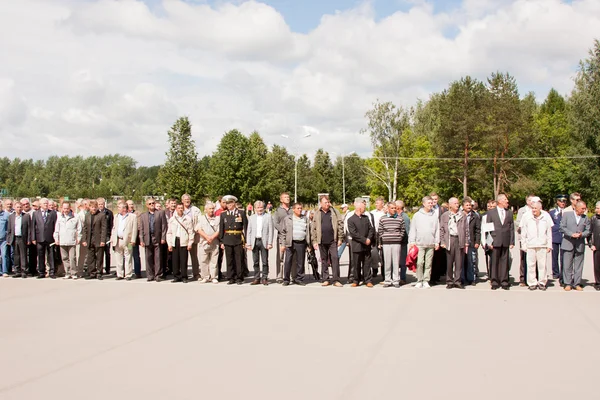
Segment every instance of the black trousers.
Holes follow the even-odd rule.
[[[600,249],[597,249],[597,250],[593,252],[593,261],[594,271],[595,285],[600,285]],[[16,250],[15,252],[15,261],[16,259]]]
[[[37,268],[37,248],[36,244],[29,244],[31,245],[27,245],[27,250],[28,264],[29,274],[33,276],[36,274]]]
[[[219,247],[219,251],[217,261],[217,271],[218,279],[221,280],[222,278],[222,266],[224,255],[224,250]]]
[[[268,251],[263,242],[259,237],[255,241],[254,246],[252,250],[253,259],[254,279],[261,279],[261,271],[259,267],[261,259],[262,261],[262,279],[268,279],[269,270],[268,259]]]
[[[330,280],[329,275],[329,260],[331,261],[332,273],[332,282],[340,282],[340,270],[339,261],[336,243],[325,244],[321,243],[323,244],[319,244],[319,250],[321,258],[321,274],[323,282]]]
[[[240,243],[239,245],[225,245],[225,250],[224,251],[226,259],[227,265],[227,279],[230,281],[235,281],[242,282],[244,278],[243,277],[243,272],[242,257],[243,247]]]
[[[13,273],[27,273],[27,258],[26,254],[27,246],[23,237],[17,236],[14,240],[14,246],[13,244],[14,252],[14,264]]]
[[[446,249],[446,260],[447,264],[446,275],[446,284],[461,284],[461,278],[464,261],[465,251],[465,247],[459,247],[459,242],[458,237],[451,236],[449,239],[450,241],[450,250]]]
[[[87,254],[86,263],[88,267],[88,273],[90,277],[94,277],[98,275],[102,276],[103,274],[104,252],[105,246],[101,247],[88,243],[88,250]]]
[[[305,269],[306,249],[307,243],[304,241],[293,241],[291,247],[286,247],[285,255],[284,276],[284,281],[289,282],[291,277],[293,261],[295,257],[297,264],[297,273],[293,280],[298,281],[304,281]]]
[[[186,246],[181,246],[179,237],[175,239],[175,245],[172,249],[172,258],[173,274],[175,279],[182,279],[187,280],[188,276],[187,271],[188,251]]]
[[[54,246],[50,246],[50,242],[37,242],[36,246],[37,246],[38,272],[41,276],[45,276],[45,271],[46,259],[48,259],[49,269],[49,273],[51,276],[55,274],[54,263]]]
[[[527,252],[523,251],[520,251],[520,271],[519,282],[522,283],[526,283],[527,269]]]
[[[163,277],[165,277],[170,273],[172,273],[171,255],[168,251],[168,244],[165,243],[160,245],[160,251],[161,265],[163,266],[163,270],[162,271]]]
[[[371,255],[371,250],[370,249],[360,252],[352,252],[351,264],[350,283],[359,283],[361,279],[361,274],[363,280],[365,284],[372,282]]]
[[[104,248],[104,256],[105,268],[105,272],[107,275],[110,274],[111,260],[110,245],[107,244],[110,243],[110,239],[108,239]]]
[[[151,279],[162,276],[163,272],[163,267],[161,253],[161,246],[159,243],[155,243],[153,238],[153,243],[145,246],[146,272],[147,278]]]
[[[440,247],[438,250],[434,250],[433,258],[432,263],[432,267],[430,281],[432,283],[438,283],[446,270],[447,266],[446,257],[446,250]]]
[[[509,247],[494,247],[492,251],[491,281],[493,285],[500,285],[505,286],[509,285]]]

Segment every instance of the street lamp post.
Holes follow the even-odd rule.
[[[345,158],[345,154],[343,153],[332,152],[334,151],[330,152],[334,154],[338,154],[341,156],[342,164],[342,173],[343,193],[343,204],[346,204],[346,200],[345,181],[345,164],[344,160]]]
[[[294,193],[294,203],[298,202],[297,201],[297,195],[298,173],[298,154],[299,150],[296,139],[294,138],[293,140],[293,144],[296,149],[296,154],[294,155],[295,161],[295,174]],[[302,137],[305,138],[312,136],[309,132]],[[282,135],[284,134],[280,135],[284,138],[289,139],[289,135]]]

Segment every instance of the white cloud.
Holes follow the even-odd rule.
[[[570,92],[576,62],[586,56],[600,22],[600,2],[593,0],[464,0],[460,7],[447,13],[436,13],[427,1],[412,1],[411,9],[377,20],[368,1],[351,10],[323,16],[318,26],[307,34],[293,33],[278,10],[257,1],[220,2],[217,7],[179,0],[163,0],[160,13],[153,13],[141,0],[20,0],[6,3],[0,16],[0,53],[7,62],[0,63],[0,134],[12,144],[0,147],[0,156],[44,158],[52,154],[101,154],[118,152],[132,156],[144,164],[162,163],[167,144],[166,132],[178,116],[189,115],[200,155],[212,153],[224,131],[235,128],[247,133],[257,129],[269,144],[285,144],[282,134],[300,138],[309,131],[311,138],[297,140],[300,151],[313,152],[319,147],[342,153],[355,151],[366,156],[370,150],[368,138],[358,133],[365,125],[364,113],[377,98],[408,106],[467,74],[483,79],[496,69],[514,74],[523,93],[532,89],[542,98],[552,86],[564,93]]]

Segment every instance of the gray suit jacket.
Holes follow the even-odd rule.
[[[263,216],[263,220],[261,236],[264,246],[273,245],[274,231],[274,225],[273,220],[270,215],[265,213]],[[253,214],[249,219],[248,223],[247,234],[247,245],[250,245],[253,250],[257,236],[258,220],[257,222],[258,214]]]
[[[564,212],[560,224],[560,232],[563,233],[563,238],[561,246],[562,250],[571,251],[583,252],[585,247],[585,239],[589,237],[591,233],[590,224],[590,220],[584,213],[581,217],[579,224],[576,223],[575,212],[571,211],[572,212]],[[581,232],[582,236],[578,238],[573,238],[572,234]]]

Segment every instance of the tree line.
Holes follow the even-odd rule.
[[[132,158],[116,154],[102,157],[51,157],[44,161],[0,158],[0,189],[6,189],[9,196],[89,197],[121,195],[139,200],[143,195],[156,194],[179,197],[189,192],[197,202],[225,194],[233,194],[245,203],[260,199],[276,202],[282,190],[293,192],[295,162],[298,169],[298,201],[315,204],[319,193],[329,193],[335,204],[362,195],[383,196],[389,200],[402,199],[411,205],[419,205],[422,195],[434,190],[444,198],[468,195],[482,202],[502,192],[509,193],[512,202],[522,204],[527,193],[534,193],[550,204],[556,194],[580,191],[585,199],[600,200],[600,86],[600,42],[595,40],[588,58],[580,61],[572,92],[565,97],[552,88],[544,99],[538,100],[533,93],[520,94],[515,78],[508,73],[496,72],[483,81],[467,76],[450,83],[446,89],[411,107],[399,107],[390,102],[376,101],[366,113],[366,127],[360,132],[370,137],[373,150],[372,157],[362,158],[355,153],[332,158],[326,149],[319,148],[311,160],[305,153],[297,157],[279,144],[269,147],[257,131],[246,135],[236,129],[225,133],[214,154],[198,157],[191,131],[192,127],[187,117],[179,118],[169,131],[169,148],[164,166],[139,167]]]

